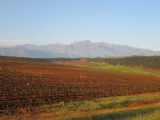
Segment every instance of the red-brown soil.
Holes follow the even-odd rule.
[[[60,102],[64,101],[65,102],[75,100],[81,100],[92,99],[102,97],[138,94],[142,93],[155,92],[160,92],[160,77],[156,77],[147,75],[142,75],[126,74],[111,72],[94,71],[83,68],[74,67],[65,65],[60,65],[54,64],[50,62],[46,63],[41,61],[42,62],[37,61],[37,62],[29,60],[21,60],[17,59],[17,61],[13,60],[7,60],[1,59],[0,62],[0,110],[7,110],[7,109],[11,110],[17,108],[21,108],[29,106],[38,106],[46,104],[51,104],[56,102]]]

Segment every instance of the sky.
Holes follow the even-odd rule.
[[[43,44],[60,43],[64,43],[69,44],[76,41],[89,40],[96,42],[105,42],[117,44],[122,44],[127,45],[154,50],[160,50],[160,0],[0,0],[0,46],[7,46],[21,44]]]

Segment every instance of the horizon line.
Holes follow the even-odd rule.
[[[138,47],[133,45],[123,44],[115,43],[100,41],[95,41],[89,40],[85,39],[87,40],[77,40],[76,42],[76,40],[72,42],[68,43],[63,42],[59,42],[45,43],[35,44],[37,43],[22,43],[10,45],[6,44],[8,45],[1,45],[0,43],[0,47],[13,47],[20,46],[29,45],[42,46],[53,45],[57,44],[62,45],[67,45],[65,46],[80,42],[84,42],[99,43],[103,43],[113,45],[118,45],[126,47],[131,47],[135,48],[148,50],[155,51],[155,52],[158,51],[159,53],[160,50],[156,49],[152,49],[148,48]]]

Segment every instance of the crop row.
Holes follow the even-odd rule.
[[[101,97],[115,96],[122,95],[127,95],[143,93],[152,92],[160,92],[160,80],[158,77],[146,76],[130,75],[126,74],[106,73],[89,72],[72,70],[67,72],[63,71],[65,72],[60,72],[54,75],[45,75],[41,74],[37,75],[27,73],[6,71],[0,71],[0,111],[15,109],[23,107],[31,107],[40,106],[46,104],[52,104],[56,102],[66,102],[74,100],[84,100],[93,99]]]

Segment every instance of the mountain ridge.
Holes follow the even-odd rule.
[[[126,45],[113,44],[109,43],[101,42],[93,42],[89,40],[86,40],[82,41],[77,41],[70,44],[63,44],[59,43],[44,45],[40,45],[28,44],[20,45],[9,47],[4,47],[0,46],[0,55],[5,56],[13,56],[22,57],[41,58],[56,58],[60,57],[69,58],[82,58],[87,57],[85,58],[106,57],[116,57],[125,56],[140,55],[147,56],[156,55],[160,55],[160,51],[154,51],[146,49],[134,47]]]

